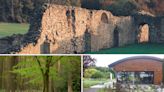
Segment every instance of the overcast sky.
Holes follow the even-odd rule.
[[[125,55],[115,54],[110,54],[108,55],[104,54],[106,55],[101,54],[103,55],[100,54],[98,55],[91,55],[91,57],[95,58],[97,60],[96,65],[96,66],[103,67],[108,67],[108,65],[112,63],[118,61],[116,60],[120,60],[128,57],[139,56],[151,56],[161,58],[161,59],[164,58],[164,55],[150,54],[152,55],[140,55],[142,54],[138,55],[140,54],[137,55],[133,54],[135,55],[131,54],[128,55],[127,53],[127,55],[123,54]]]

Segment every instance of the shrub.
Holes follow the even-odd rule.
[[[92,78],[90,77],[98,71],[95,69],[86,69],[84,73],[84,77],[87,78]]]
[[[103,78],[104,77],[102,72],[97,70],[91,77],[92,78]]]

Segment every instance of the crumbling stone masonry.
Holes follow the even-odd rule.
[[[161,25],[164,24],[164,19],[162,20],[163,17],[155,17],[147,14],[137,13],[131,16],[124,17],[122,16],[113,16],[111,12],[102,10],[90,10],[84,9],[77,7],[68,6],[54,5],[46,5],[36,10],[35,14],[32,18],[30,28],[28,33],[24,35],[15,35],[11,37],[7,37],[0,39],[0,53],[29,54],[43,54],[43,53],[47,54],[52,53],[50,54],[59,53],[57,54],[80,53],[90,51],[97,51],[101,49],[109,48],[139,42],[139,37],[143,37],[139,30],[140,26],[146,24],[149,26],[149,32],[149,37],[148,42],[163,43],[164,41],[164,26]]]

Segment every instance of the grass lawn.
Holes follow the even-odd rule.
[[[24,34],[28,31],[29,27],[29,24],[25,24],[11,23],[0,23],[0,38],[7,36],[11,36],[13,34]]]
[[[104,88],[105,89],[101,89],[97,92],[117,92],[115,90]]]
[[[94,85],[107,82],[109,80],[107,79],[90,79],[84,78],[83,81],[83,86],[84,88],[88,88]]]
[[[88,52],[85,54],[164,54],[164,44],[147,43],[144,43],[140,44],[135,44],[123,46],[122,47],[112,48],[102,50],[95,52]]]

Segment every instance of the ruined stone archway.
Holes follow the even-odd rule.
[[[116,27],[113,32],[113,47],[118,47],[119,45],[119,32],[118,27]]]
[[[85,52],[90,52],[91,50],[91,35],[88,30],[87,28],[84,35],[84,40],[85,44],[84,42],[85,46],[84,44],[85,47],[84,48]]]
[[[104,23],[108,23],[108,17],[106,13],[102,13],[101,17],[101,21]]]
[[[145,23],[141,23],[139,26],[138,35],[137,34],[138,43],[144,43],[149,42],[149,25]]]
[[[71,17],[71,15],[70,10],[67,10],[66,13],[67,19],[70,19]]]

